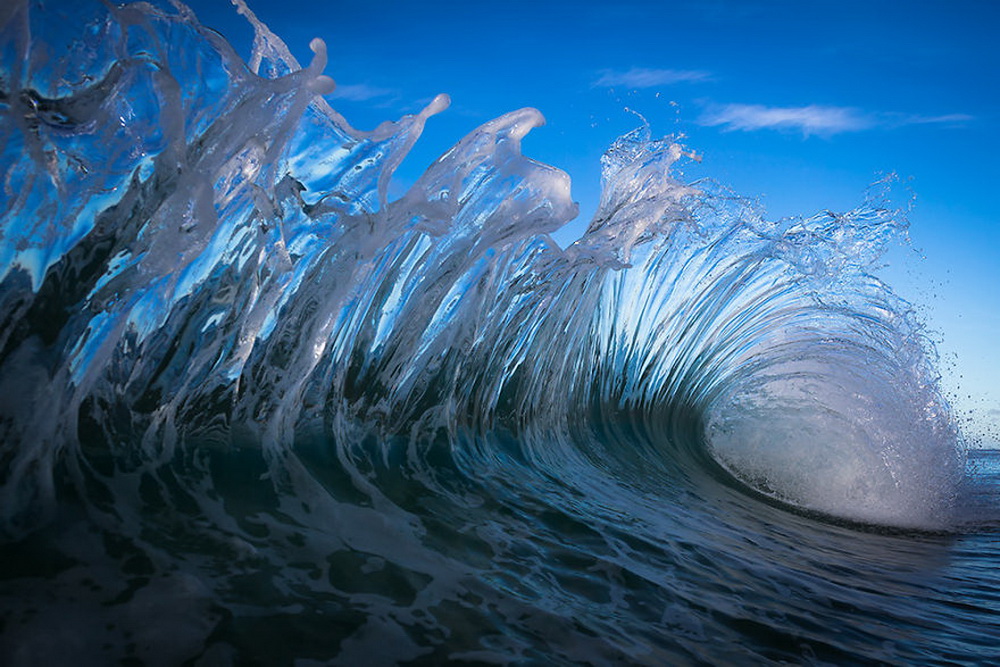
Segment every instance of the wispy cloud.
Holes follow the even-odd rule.
[[[840,133],[923,124],[937,124],[958,125],[974,119],[966,114],[951,114],[934,116],[892,113],[868,113],[855,108],[812,105],[797,107],[770,107],[762,105],[729,104],[709,107],[698,120],[699,124],[706,126],[720,126],[727,131],[754,131],[764,129],[799,131],[806,136],[814,135],[829,136]]]
[[[753,131],[763,129],[798,130],[807,135],[815,134],[828,135],[871,128],[874,124],[872,118],[855,109],[812,105],[801,107],[769,107],[761,105],[731,104],[709,108],[699,119],[700,124],[708,126],[721,126],[726,130]]]
[[[925,115],[903,114],[895,114],[888,113],[880,115],[885,125],[890,126],[900,126],[930,124],[950,125],[955,126],[962,125],[974,120],[974,116],[967,114],[957,113],[932,116]]]
[[[599,76],[594,83],[594,87],[607,87],[648,88],[671,85],[679,83],[694,82],[709,80],[712,76],[709,72],[698,70],[655,69],[634,67],[625,71],[619,71],[607,69],[598,72]]]
[[[338,84],[331,95],[331,97],[354,102],[362,102],[384,97],[393,96],[397,94],[394,90],[382,88],[365,84],[354,84],[342,85]]]

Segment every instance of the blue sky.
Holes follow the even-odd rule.
[[[852,208],[862,201],[866,187],[885,173],[895,172],[918,197],[911,216],[913,245],[923,253],[898,253],[888,274],[895,287],[920,308],[939,337],[945,386],[959,412],[975,414],[969,434],[1000,443],[1000,215],[998,207],[1000,131],[1000,3],[992,0],[902,1],[851,1],[617,0],[610,2],[535,0],[530,2],[249,0],[250,7],[306,63],[310,38],[323,37],[331,55],[327,71],[339,84],[329,101],[361,130],[419,109],[439,92],[451,94],[452,108],[429,122],[424,136],[400,171],[400,188],[474,127],[505,112],[530,105],[542,111],[549,123],[524,140],[525,153],[569,172],[582,217],[560,237],[563,242],[579,232],[598,201],[600,155],[612,140],[638,123],[630,108],[644,115],[655,134],[681,133],[704,161],[687,169],[690,178],[708,175],[747,196],[759,196],[770,218]],[[248,31],[226,0],[196,0],[189,3],[204,23],[219,30],[245,53]]]

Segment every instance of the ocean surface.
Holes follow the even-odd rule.
[[[429,119],[450,104],[440,95],[421,112],[362,133],[327,104],[326,45],[316,39],[312,63],[300,68],[282,41],[240,4],[256,35],[249,62],[181,4],[7,1],[0,12],[0,661],[2,665],[799,664],[1000,664],[1000,452],[970,448],[938,385],[937,354],[915,310],[876,275],[883,253],[906,240],[906,216],[892,205],[892,182],[876,183],[855,209],[770,221],[753,202],[708,179],[688,183],[676,176],[691,150],[642,126],[614,141],[604,156],[601,205],[579,240],[563,249],[548,236],[577,215],[567,173],[521,154],[520,140],[543,121],[536,109],[517,110],[479,127],[439,158],[403,196],[389,197],[391,177]]]

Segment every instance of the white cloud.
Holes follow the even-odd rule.
[[[883,116],[886,124],[893,126],[900,126],[922,124],[931,124],[960,125],[974,120],[973,116],[966,114],[955,113],[935,116],[915,115],[885,114]]]
[[[830,136],[838,133],[853,132],[878,128],[893,128],[911,125],[930,124],[958,125],[974,119],[966,114],[951,114],[935,116],[889,113],[867,113],[854,108],[813,105],[798,107],[769,107],[762,105],[730,104],[711,107],[704,112],[698,122],[706,126],[720,126],[727,131],[752,131],[766,129],[801,131],[805,136],[814,135]]]
[[[340,85],[338,84],[330,97],[337,98],[349,101],[359,102],[368,101],[373,99],[395,95],[395,91],[366,84],[356,84]]]
[[[704,81],[710,79],[710,73],[698,70],[655,69],[634,67],[626,71],[601,70],[599,78],[592,84],[596,87],[648,88],[671,85],[679,83]]]
[[[699,120],[700,124],[708,126],[721,126],[728,131],[736,130],[749,131],[769,129],[799,130],[808,136],[812,134],[829,135],[844,132],[868,129],[876,124],[875,119],[855,109],[849,108],[812,105],[801,107],[767,107],[762,105],[731,104],[712,108],[706,111]]]

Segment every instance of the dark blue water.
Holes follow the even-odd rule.
[[[688,149],[641,126],[608,148],[600,208],[579,240],[564,250],[547,236],[577,215],[568,174],[522,155],[519,141],[543,119],[530,108],[490,121],[449,150],[398,200],[388,196],[392,174],[431,117],[447,123],[447,98],[367,134],[356,130],[321,98],[332,89],[321,41],[306,68],[245,9],[258,37],[249,63],[181,6],[16,2],[1,14],[0,400],[0,663],[13,665],[90,664],[985,664],[1000,658],[1000,454],[968,447],[937,382],[934,348],[912,307],[876,276],[881,255],[905,237],[906,219],[892,206],[891,183],[876,184],[855,210],[773,221],[719,184],[676,179]]]

